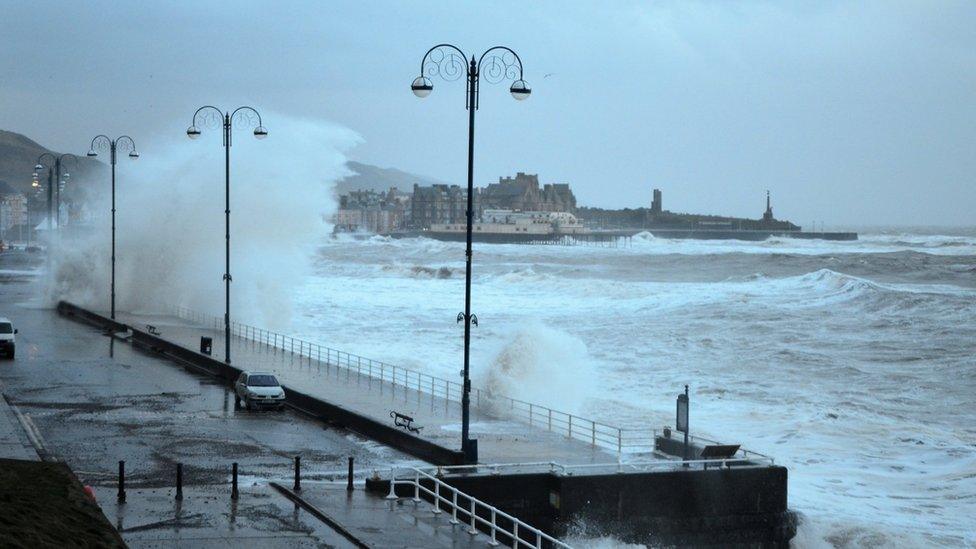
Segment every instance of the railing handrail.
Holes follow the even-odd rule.
[[[724,459],[720,458],[687,460],[673,459],[646,460],[626,462],[587,463],[575,464],[565,464],[557,462],[514,462],[490,464],[474,464],[428,467],[420,470],[432,472],[438,477],[446,473],[457,473],[486,471],[492,474],[497,474],[504,470],[518,469],[522,470],[543,468],[553,472],[565,473],[583,469],[613,469],[619,471],[626,469],[638,471],[700,465],[705,466],[719,465],[717,466],[736,465],[742,467],[767,467],[776,465],[772,457],[739,458],[733,457]]]
[[[387,499],[399,499],[395,491],[396,485],[412,485],[414,489],[414,501],[421,502],[420,493],[423,492],[431,497],[435,515],[442,513],[441,504],[447,505],[447,511],[451,513],[453,524],[461,523],[457,518],[459,512],[468,515],[469,525],[468,533],[474,535],[478,533],[477,524],[487,527],[493,545],[497,545],[497,533],[501,533],[511,539],[513,547],[541,548],[543,541],[548,542],[551,546],[566,549],[572,549],[571,546],[511,515],[466,493],[419,469],[410,467],[406,470],[413,472],[414,479],[396,479],[396,472],[405,468],[392,468],[390,475],[390,489]],[[528,531],[534,534],[535,544],[530,544],[519,535],[519,531]],[[511,531],[496,524],[499,516],[511,522]],[[478,515],[479,508],[489,513],[491,520],[486,519]],[[464,507],[458,504],[458,496],[465,498],[470,504]],[[421,478],[432,482],[433,490],[422,485]],[[453,495],[449,498],[441,494],[445,491]]]
[[[389,363],[372,359],[232,320],[231,325],[232,335],[303,356],[321,361],[324,355],[327,363],[403,387],[449,400],[460,401],[463,388],[461,383]],[[622,455],[627,450],[646,452],[655,450],[656,429],[624,428],[504,395],[488,393],[479,388],[472,388],[475,406],[495,404],[495,410],[509,415],[532,426],[545,427],[550,431],[558,432],[570,438],[608,449]],[[176,305],[176,316],[211,325],[216,329],[223,325],[223,318]],[[753,457],[771,459],[767,456],[750,450],[740,449],[743,458]],[[690,440],[717,444],[719,443],[696,435],[690,435]]]

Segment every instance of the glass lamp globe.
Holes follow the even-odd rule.
[[[411,89],[417,97],[422,98],[429,96],[433,89],[432,82],[427,78],[423,76],[419,76],[411,83]]]
[[[531,95],[531,90],[525,81],[521,79],[514,81],[510,89],[511,95],[517,100],[521,101],[526,99]]]

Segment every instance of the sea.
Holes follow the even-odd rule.
[[[775,238],[763,242],[670,240],[643,233],[611,245],[516,245],[474,244],[471,311],[478,316],[470,347],[473,383],[497,387],[516,397],[625,427],[656,428],[674,424],[675,397],[689,385],[692,432],[766,454],[789,469],[789,506],[801,516],[794,547],[976,547],[976,229],[887,228],[866,230],[853,243]],[[295,290],[291,330],[306,340],[456,380],[462,365],[463,328],[455,319],[464,306],[464,244],[420,238],[345,236],[328,239],[316,249],[311,274]],[[587,546],[622,547],[614,539],[590,532]]]

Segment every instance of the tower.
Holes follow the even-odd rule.
[[[651,214],[660,214],[662,211],[662,192],[658,189],[653,189],[653,197],[651,207]]]
[[[764,222],[770,222],[774,220],[773,213],[771,206],[770,192],[767,189],[766,194],[767,203],[765,211],[762,218]]]

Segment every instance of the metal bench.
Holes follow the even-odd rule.
[[[394,411],[390,411],[390,417],[394,419],[394,426],[403,428],[418,435],[423,427],[417,427],[413,425],[414,419],[410,416]]]

